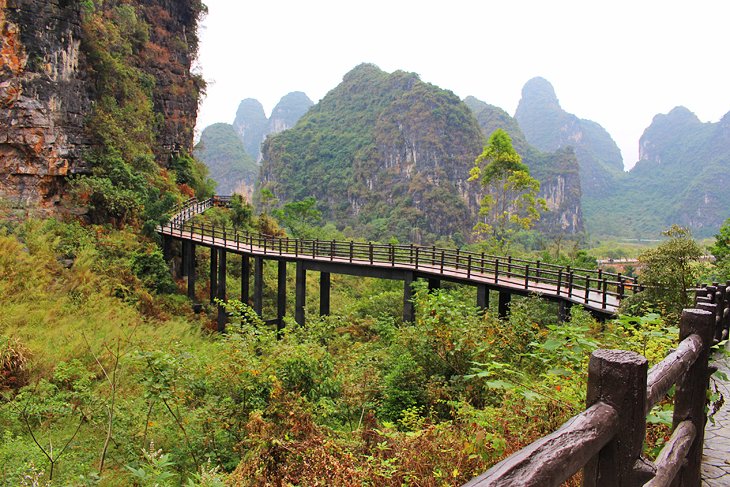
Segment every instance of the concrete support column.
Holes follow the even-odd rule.
[[[187,295],[194,303],[195,299],[196,268],[196,246],[194,243],[190,242],[188,246],[187,257],[188,268],[187,271]]]
[[[428,278],[428,291],[430,292],[435,290],[440,289],[441,282],[440,279],[434,278]]]
[[[509,313],[510,304],[511,300],[511,294],[507,291],[499,291],[498,316],[501,318],[506,318]]]
[[[218,256],[217,249],[211,247],[210,252],[210,285],[209,300],[212,304],[217,294],[217,288]]]
[[[188,274],[188,264],[189,252],[188,250],[189,242],[185,240],[181,240],[181,267],[180,276],[185,278]]]
[[[163,259],[167,262],[171,261],[172,255],[172,237],[168,235],[162,235],[162,245]]]
[[[243,304],[249,305],[250,295],[250,259],[248,255],[242,255],[241,280],[241,297],[240,299]]]
[[[326,272],[321,272],[320,277],[320,316],[328,316],[330,313],[330,299],[331,277],[330,273]]]
[[[571,313],[571,309],[573,305],[572,302],[560,300],[559,303],[558,318],[560,322],[566,322],[570,320]]]
[[[226,253],[225,249],[219,249],[218,275],[217,298],[221,301],[225,302],[227,298],[226,293]],[[223,305],[218,305],[218,314],[217,318],[218,330],[221,333],[225,331],[227,320],[227,313]]]
[[[254,295],[253,299],[254,303],[254,310],[261,318],[263,310],[263,275],[264,259],[261,257],[254,257]]]
[[[287,290],[286,288],[287,262],[282,260],[278,262],[277,297],[277,327],[278,331],[282,330],[284,325],[283,320],[286,313]]]
[[[489,307],[489,289],[486,285],[480,284],[477,287],[477,307],[482,311],[487,311]]]
[[[298,324],[305,325],[306,288],[306,271],[302,262],[297,260],[296,267],[296,280],[295,303],[295,319]]]

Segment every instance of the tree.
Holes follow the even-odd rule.
[[[510,136],[503,129],[497,129],[491,136],[481,155],[476,159],[468,181],[478,181],[486,192],[480,202],[479,221],[474,228],[476,233],[490,235],[503,250],[508,245],[512,234],[519,229],[529,229],[540,219],[540,211],[547,210],[545,200],[537,197],[540,187],[539,181],[530,176],[529,169],[521,160],[520,156],[513,147]]]
[[[711,246],[709,248],[710,253],[716,258],[718,265],[724,264],[730,257],[730,219],[727,219],[720,228],[719,233],[715,237],[715,243]]]
[[[692,237],[688,229],[677,225],[673,225],[661,234],[669,238],[657,247],[643,252],[638,257],[641,268],[640,275],[640,282],[645,288],[644,292],[638,294],[627,302],[628,311],[633,314],[644,311],[659,311],[669,320],[678,320],[682,310],[691,304],[691,297],[688,290],[696,283],[701,271],[700,259],[703,253],[701,247]]]
[[[321,225],[322,221],[322,214],[316,207],[318,202],[314,197],[310,196],[302,200],[287,203],[281,208],[274,211],[274,215],[283,226],[287,227],[295,238],[314,238],[314,228]]]

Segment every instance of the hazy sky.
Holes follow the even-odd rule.
[[[536,75],[551,81],[564,110],[603,125],[621,148],[627,168],[637,162],[639,137],[655,115],[684,104],[703,121],[717,122],[730,108],[730,65],[728,61],[730,3],[726,0],[603,0],[510,0],[452,1],[370,0],[366,2],[335,0],[204,0],[210,10],[201,30],[200,67],[209,86],[199,114],[198,129],[217,122],[232,122],[240,99],[258,98],[268,115],[280,98],[291,91],[304,91],[315,103],[340,82],[344,74],[362,62],[370,62],[389,72],[399,69],[418,73],[422,80],[450,90],[462,98],[471,95],[514,114],[525,82]]]

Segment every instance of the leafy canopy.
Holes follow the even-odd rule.
[[[510,137],[503,129],[497,129],[491,136],[481,155],[476,159],[468,181],[478,181],[486,192],[480,202],[479,221],[474,228],[476,233],[490,235],[502,249],[508,246],[511,237],[514,232],[521,229],[528,230],[540,219],[540,211],[546,210],[545,200],[537,197],[540,189],[540,182],[531,176],[528,167],[522,163],[521,158],[514,148]]]

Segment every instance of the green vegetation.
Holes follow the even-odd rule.
[[[682,309],[689,307],[691,303],[691,289],[698,281],[702,271],[700,258],[703,254],[702,249],[693,238],[687,229],[674,225],[662,234],[669,238],[657,247],[643,252],[637,257],[641,266],[641,283],[646,287],[645,291],[633,296],[625,305],[626,309],[635,313],[651,311],[658,311],[671,322],[678,323]]]
[[[194,155],[210,169],[210,177],[217,182],[217,193],[223,195],[230,195],[237,191],[250,194],[258,176],[259,167],[247,152],[241,139],[232,125],[221,123],[209,126],[202,132],[200,141],[196,146]]]
[[[496,240],[500,249],[509,249],[511,236],[518,229],[529,230],[540,217],[540,210],[546,210],[545,200],[536,198],[540,187],[540,182],[530,176],[528,167],[521,162],[521,158],[512,145],[511,139],[505,131],[498,129],[491,136],[481,155],[477,158],[471,171],[469,181],[478,181],[486,191],[480,203],[479,215],[481,219],[475,227],[476,232],[487,235]]]
[[[320,318],[308,313],[306,329],[288,319],[281,337],[245,304],[231,300],[227,306],[232,315],[228,336],[205,333],[214,327],[216,312],[212,305],[196,316],[176,289],[184,289],[184,281],[173,282],[158,250],[128,230],[52,220],[14,223],[5,215],[0,244],[0,294],[4,312],[0,322],[0,419],[2,480],[14,486],[27,477],[43,482],[53,474],[53,485],[237,485],[343,483],[359,482],[365,485],[400,485],[412,483],[459,485],[501,458],[549,432],[583,408],[587,358],[596,347],[631,349],[658,361],[676,342],[676,332],[657,315],[600,324],[576,306],[570,323],[557,323],[555,307],[537,298],[514,299],[509,320],[496,319],[496,310],[479,313],[472,288],[446,284],[442,290],[429,292],[425,282],[414,283],[415,323],[402,325],[402,283],[333,275],[332,304],[338,315]],[[259,224],[250,207],[240,198],[232,210],[214,209],[200,217],[220,225],[236,220],[244,230]],[[314,199],[287,206],[286,226],[310,233],[318,222]],[[275,314],[276,266],[265,266],[264,317]],[[206,296],[207,251],[198,249],[198,297]],[[240,289],[240,266],[229,265],[228,290]],[[317,304],[317,281],[309,280],[308,302]],[[665,425],[657,424],[654,437],[663,437]],[[293,273],[290,268],[288,287],[293,290]]]
[[[470,209],[457,190],[457,182],[465,180],[475,157],[479,154],[483,143],[477,124],[467,107],[452,93],[420,81],[417,75],[399,71],[388,74],[372,65],[360,65],[346,75],[341,83],[303,116],[295,127],[267,139],[263,151],[262,174],[263,186],[271,191],[282,204],[314,197],[323,216],[344,232],[384,241],[395,238],[400,241],[433,242],[440,237],[463,241],[473,225],[476,208]]]
[[[213,186],[207,178],[207,169],[183,152],[171,158],[169,171],[162,168],[155,159],[158,142],[155,136],[162,123],[162,114],[155,109],[154,101],[157,79],[144,70],[141,64],[146,59],[139,54],[150,49],[151,27],[142,14],[143,9],[127,3],[88,2],[84,5],[83,26],[83,48],[88,58],[96,89],[94,106],[86,125],[94,143],[85,157],[92,167],[92,175],[79,177],[72,182],[72,191],[78,203],[88,208],[90,220],[95,223],[112,222],[118,226],[139,224],[151,228],[165,218],[165,214],[182,195],[186,196],[211,194]],[[203,7],[191,4],[192,14],[199,15]],[[197,99],[200,88],[192,86],[192,96]]]

